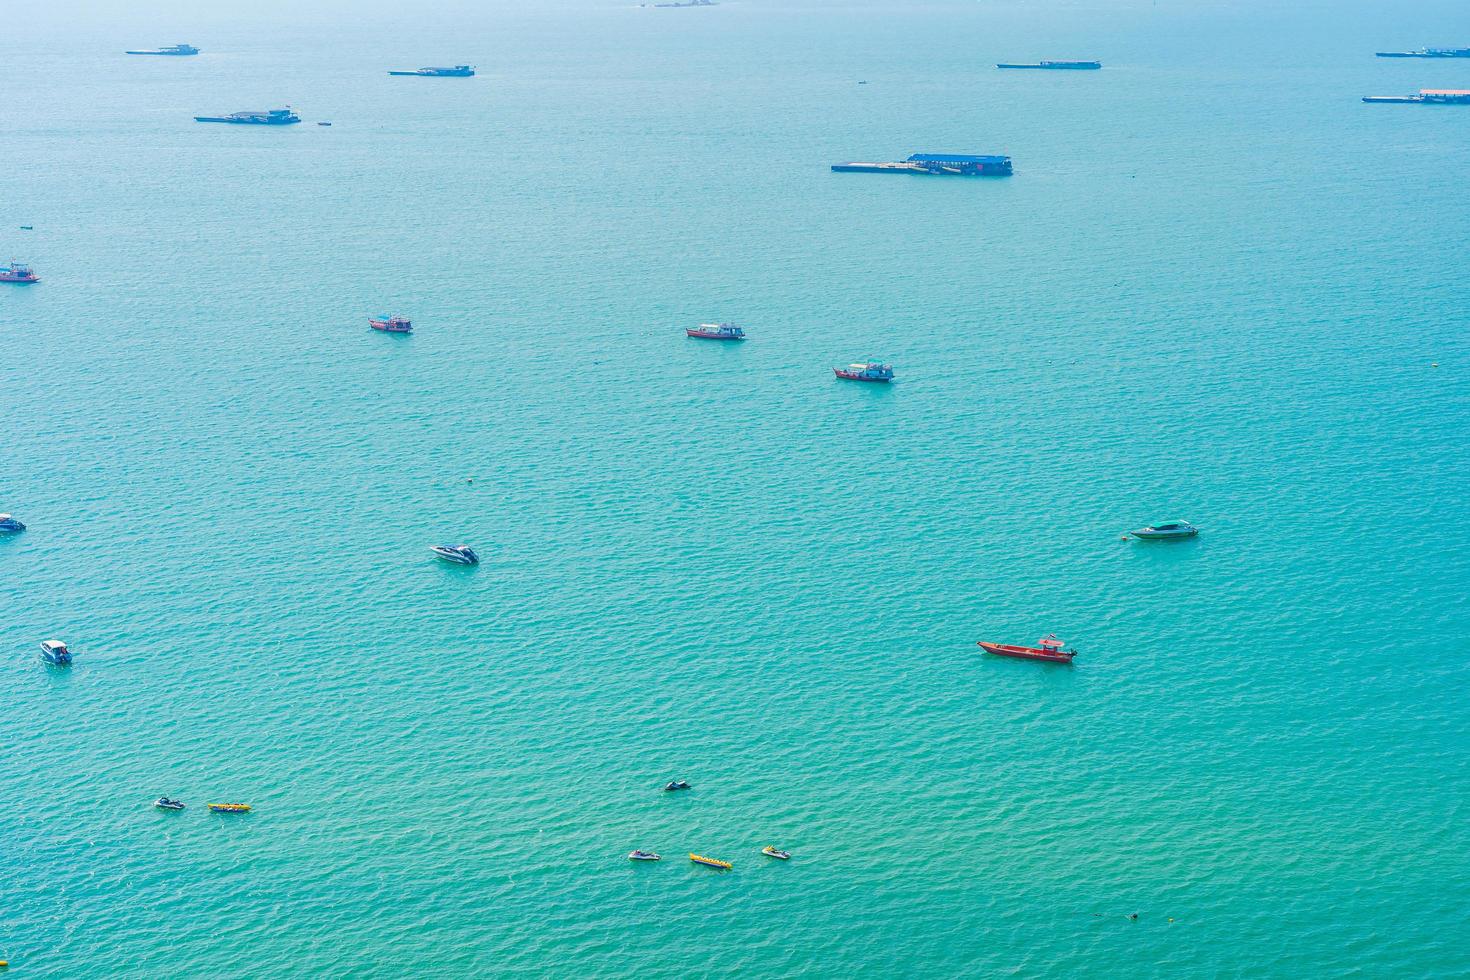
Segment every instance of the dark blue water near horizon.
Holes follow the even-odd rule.
[[[0,39],[0,259],[30,261],[43,282],[0,290],[0,505],[30,527],[0,541],[0,953],[16,976],[730,976],[1464,976],[1468,509],[1470,108],[1362,105],[1361,96],[1470,86],[1470,63],[1373,59],[1374,50],[1470,45],[1470,16],[1455,2],[736,2],[680,11],[573,0],[401,7],[64,4],[9,18]],[[971,180],[830,173],[838,160],[901,159],[916,151],[1010,154],[1014,178]],[[1070,669],[980,657],[975,640],[1026,642],[1053,630],[1083,651]],[[192,116],[291,105],[307,122],[281,129],[195,125]],[[1129,527],[1176,516],[1201,525],[1199,539],[1158,546],[1119,540]],[[891,387],[837,383],[830,366],[873,356],[897,367]],[[995,62],[1096,57],[1102,72],[996,72]],[[715,319],[745,324],[742,346],[686,341],[683,327]],[[426,546],[465,540],[486,558],[473,570],[436,564]],[[475,79],[389,78],[387,69],[467,62]],[[55,635],[78,651],[69,671],[43,668],[36,644]],[[189,41],[198,58],[126,58],[122,50]],[[412,315],[412,338],[369,332],[368,315]],[[729,874],[690,865],[691,850],[735,862]],[[243,819],[203,812],[226,799],[255,804]],[[161,793],[189,801],[177,815],[149,807]]]

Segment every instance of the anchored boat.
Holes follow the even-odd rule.
[[[411,333],[413,329],[411,321],[407,318],[395,315],[390,316],[371,317],[369,321],[371,328],[382,332],[406,334]]]
[[[719,324],[702,324],[695,328],[686,328],[686,336],[693,338],[719,340],[745,340],[746,336],[743,328],[732,323],[721,323]]]
[[[124,54],[133,55],[185,56],[198,55],[201,49],[189,44],[177,44],[156,49],[128,50]]]
[[[1426,48],[1409,51],[1389,52],[1376,52],[1376,57],[1387,58],[1422,58],[1431,59],[1454,58],[1470,58],[1470,48]]]
[[[241,111],[222,116],[194,116],[195,121],[219,123],[274,126],[300,123],[301,119],[287,106],[282,109],[274,109],[262,111]]]
[[[20,284],[28,284],[38,282],[38,278],[29,265],[13,261],[8,265],[0,267],[0,282]]]
[[[995,65],[999,69],[1031,69],[1054,70],[1099,70],[1102,66],[1101,61],[1042,61],[1037,63],[1002,63]]]
[[[427,67],[414,70],[390,70],[387,74],[395,76],[445,77],[470,77],[475,75],[474,67],[466,65],[459,65],[452,67]]]
[[[1049,662],[1070,664],[1077,652],[1073,650],[1065,649],[1063,643],[1053,634],[1049,634],[1038,641],[1038,646],[1033,648],[980,641],[977,645],[989,653],[1000,656]]]
[[[892,366],[876,362],[852,363],[846,367],[834,367],[834,372],[837,378],[848,380],[884,383],[893,381],[894,373]]]
[[[1187,521],[1179,520],[1172,520],[1141,528],[1130,532],[1133,537],[1146,540],[1188,538],[1198,534],[1199,530]]]

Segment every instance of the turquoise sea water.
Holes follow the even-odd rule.
[[[747,1],[679,11],[574,0],[545,5],[140,11],[73,4],[9,19],[0,40],[0,257],[32,261],[43,283],[0,291],[0,505],[31,526],[0,543],[0,953],[16,976],[1453,976],[1468,972],[1466,667],[1470,540],[1468,109],[1361,105],[1360,96],[1470,85],[1470,63],[1374,60],[1375,49],[1470,44],[1463,3]],[[916,150],[1012,154],[1015,178],[969,181],[829,173],[836,160],[901,158]],[[976,639],[1025,642],[1054,629],[1083,651],[1072,669],[978,657]],[[191,115],[291,103],[308,122],[285,130],[194,125]],[[1185,544],[1123,543],[1127,528],[1178,515],[1206,529]],[[898,367],[891,389],[834,382],[829,366],[873,355]],[[996,73],[996,60],[1100,57],[1097,73]],[[739,347],[684,340],[684,325],[738,319],[753,338]],[[476,63],[475,80],[389,79],[385,68]],[[425,546],[464,539],[486,556],[475,570],[437,564]],[[124,58],[122,48],[182,41],[204,48],[195,59]],[[370,333],[368,314],[404,311],[418,324],[410,339]],[[43,668],[35,644],[56,635],[79,652],[69,671]],[[688,864],[691,849],[735,862],[726,875]],[[243,819],[202,812],[220,799],[254,803]],[[159,793],[190,801],[184,814],[150,809]],[[659,865],[625,861],[634,846],[661,851]]]

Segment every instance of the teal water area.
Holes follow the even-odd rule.
[[[30,527],[0,541],[0,953],[16,976],[1456,976],[1466,963],[1467,592],[1470,588],[1470,278],[1469,109],[1362,105],[1360,96],[1470,85],[1470,62],[1381,61],[1374,50],[1470,43],[1462,3],[744,2],[672,11],[578,0],[537,6],[140,8],[69,4],[10,19],[0,38],[0,256],[32,262],[42,283],[0,290],[0,505]],[[901,159],[916,151],[1011,154],[1017,175],[994,181],[830,173],[834,161]],[[981,656],[977,639],[1025,643],[1053,630],[1082,650],[1071,669]],[[196,125],[191,116],[292,105],[307,122],[282,129]],[[1179,516],[1205,529],[1185,543],[1122,542],[1126,529]],[[896,365],[892,387],[837,382],[830,366],[873,356]],[[996,72],[994,62],[1096,57],[1102,72]],[[685,340],[683,327],[717,319],[746,325],[744,345]],[[467,62],[475,79],[389,78],[386,69]],[[426,546],[465,541],[485,557],[477,569],[436,563]],[[78,653],[68,670],[44,668],[36,644],[55,635]],[[126,58],[122,49],[186,41],[198,58]],[[413,337],[370,332],[378,312],[411,315]],[[735,862],[728,874],[690,865],[690,850]],[[209,815],[205,802],[251,802],[247,816]],[[188,801],[182,814],[151,809],[160,793]]]

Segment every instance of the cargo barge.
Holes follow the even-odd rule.
[[[1389,104],[1413,104],[1470,105],[1470,90],[1449,90],[1423,89],[1417,95],[1407,96],[1375,96],[1363,97],[1362,101],[1366,103]]]
[[[467,65],[458,65],[453,67],[426,67],[415,70],[388,70],[388,74],[394,76],[447,77],[471,77],[475,75],[474,67]]]
[[[892,173],[936,175],[985,176],[1010,176],[1013,172],[1011,157],[998,155],[969,155],[917,153],[903,161],[889,162],[849,162],[831,165],[831,170],[835,172]]]
[[[199,54],[201,49],[189,44],[177,44],[156,49],[130,50],[124,52],[128,55],[180,56],[190,56]]]
[[[1470,58],[1470,48],[1427,48],[1412,51],[1394,52],[1376,52],[1376,56],[1382,58]]]
[[[1043,61],[1036,63],[1000,63],[995,66],[999,69],[1031,69],[1054,70],[1096,70],[1101,69],[1102,65],[1100,61]]]
[[[287,125],[301,122],[300,118],[289,107],[282,109],[275,109],[264,111],[242,111],[223,116],[194,116],[195,121],[221,123],[263,125]]]

